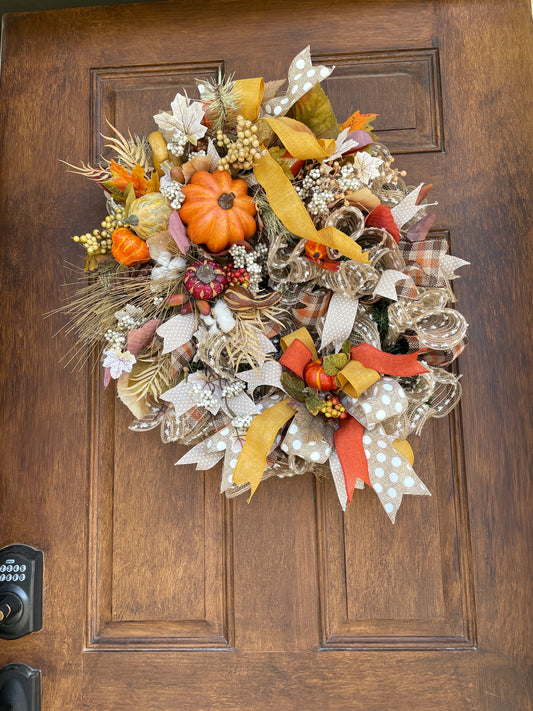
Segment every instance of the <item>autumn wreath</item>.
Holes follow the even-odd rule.
[[[77,339],[73,358],[99,346],[106,385],[116,379],[118,396],[135,417],[130,429],[140,432],[160,427],[163,441],[190,445],[177,464],[208,470],[223,460],[221,491],[230,496],[255,489],[268,476],[332,475],[343,510],[357,488],[372,487],[393,522],[404,494],[430,494],[415,472],[408,434],[418,434],[429,417],[445,417],[460,399],[460,383],[446,368],[465,347],[467,323],[453,305],[450,283],[463,260],[448,255],[446,240],[427,236],[433,221],[426,199],[430,186],[407,186],[388,149],[377,141],[371,125],[376,115],[353,113],[340,125],[320,84],[334,68],[313,65],[308,47],[292,60],[286,81],[223,78],[198,81],[199,101],[178,92],[170,108],[153,117],[159,129],[145,138],[113,132],[107,141],[114,158],[70,169],[97,182],[106,191],[107,215],[96,230],[72,238],[86,249],[85,280],[64,309]]]

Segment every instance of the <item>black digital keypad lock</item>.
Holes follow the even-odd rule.
[[[0,549],[0,638],[16,639],[42,628],[42,594],[43,572],[43,552],[22,544],[16,544]]]

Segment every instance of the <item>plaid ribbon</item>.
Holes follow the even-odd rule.
[[[270,340],[276,336],[279,332],[282,327],[281,324],[271,321],[265,324],[263,329],[263,333],[266,338]]]
[[[436,238],[413,243],[402,240],[399,246],[406,263],[406,266],[403,271],[411,277],[416,285],[420,287],[442,287],[446,286],[446,281],[443,277],[439,275],[439,266],[441,258],[448,251],[448,245],[445,239]]]
[[[443,367],[452,363],[460,354],[468,343],[468,337],[464,337],[461,341],[454,346],[445,350],[434,350],[430,349],[423,353],[423,358],[429,365]],[[409,348],[408,352],[411,353],[420,350],[421,346],[417,335],[412,332],[407,332],[402,335],[406,339]]]
[[[298,327],[302,327],[311,328],[316,327],[317,320],[325,316],[328,308],[332,292],[328,291],[307,292],[297,287],[298,297],[299,302],[304,304],[303,308],[295,308],[291,309],[295,322]]]
[[[396,293],[398,298],[401,298],[413,300],[418,297],[418,290],[413,281],[412,277],[407,277],[406,274],[406,279],[399,281],[396,285]]]
[[[171,355],[171,363],[174,368],[178,371],[182,370],[190,361],[195,352],[193,341],[192,340],[174,350]]]

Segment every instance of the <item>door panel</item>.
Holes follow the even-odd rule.
[[[45,602],[43,631],[15,642],[0,641],[0,664],[19,660],[43,669],[43,709],[71,709],[336,709],[528,709],[531,620],[528,609],[526,437],[530,430],[523,316],[528,271],[518,243],[509,250],[508,235],[525,236],[529,137],[526,107],[531,105],[530,10],[527,2],[306,1],[261,3],[190,1],[13,15],[5,20],[1,82],[0,197],[2,240],[3,327],[4,467],[1,478],[0,546],[20,540],[45,550]],[[42,321],[42,313],[57,307],[65,293],[62,262],[80,263],[79,250],[67,237],[88,229],[105,210],[100,189],[68,174],[57,159],[94,161],[104,152],[109,120],[121,131],[152,132],[152,115],[167,107],[179,88],[194,94],[195,78],[219,75],[283,77],[293,56],[308,43],[317,62],[338,67],[324,85],[339,119],[356,110],[378,112],[377,135],[394,151],[411,184],[433,181],[437,216],[434,234],[448,238],[453,252],[474,264],[455,285],[460,308],[471,325],[471,344],[459,361],[465,389],[461,409],[449,419],[432,421],[414,443],[417,471],[433,496],[406,497],[393,527],[370,490],[359,491],[343,516],[331,481],[302,477],[264,482],[249,505],[244,498],[228,501],[218,494],[219,472],[173,466],[183,448],[161,444],[158,431],[140,434],[128,430],[130,417],[111,389],[104,390],[94,363],[73,373],[57,364],[68,346],[65,337],[51,338],[62,317]],[[520,80],[505,69],[520,65]],[[508,342],[513,344],[513,368],[509,368]]]

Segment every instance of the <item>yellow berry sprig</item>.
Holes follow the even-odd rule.
[[[237,139],[233,141],[224,133],[220,129],[217,133],[217,146],[227,148],[227,155],[221,158],[217,169],[221,171],[231,171],[231,167],[235,170],[250,170],[253,166],[253,160],[261,155],[260,143],[256,136],[258,130],[256,125],[239,115],[237,118]]]
[[[112,243],[111,235],[116,228],[120,225],[121,221],[124,217],[124,207],[116,207],[114,215],[107,215],[101,223],[101,229],[97,228],[80,236],[76,235],[72,237],[73,241],[81,244],[86,249],[89,256],[101,254],[106,254],[111,253]]]

